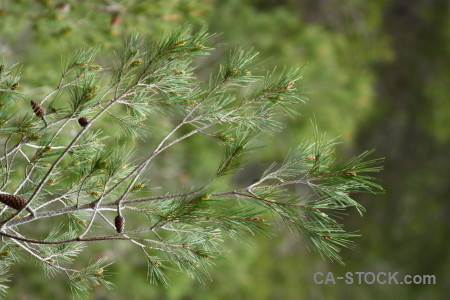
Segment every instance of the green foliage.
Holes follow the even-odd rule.
[[[169,28],[175,26],[179,26],[187,21],[193,24],[202,25],[205,21],[205,15],[211,10],[211,2],[202,0],[162,0],[150,1],[130,0],[108,1],[101,0],[81,1],[66,1],[52,0],[34,1],[21,0],[2,3],[0,7],[0,27],[2,31],[2,46],[0,50],[0,56],[24,63],[24,71],[27,75],[21,83],[21,87],[38,86],[44,88],[46,83],[53,82],[59,75],[53,65],[47,63],[60,60],[60,53],[65,54],[83,46],[89,47],[99,45],[107,49],[117,49],[122,42],[124,36],[130,35],[134,32],[139,32],[148,37],[157,36]],[[55,53],[52,49],[58,49]]]
[[[380,28],[383,23],[382,10],[386,1],[371,1],[366,3],[349,0],[332,3],[313,1],[272,1],[256,0],[248,1],[230,0],[217,2],[217,8],[211,17],[211,25],[214,30],[224,32],[222,38],[228,43],[246,48],[254,47],[265,54],[269,59],[264,64],[269,65],[307,65],[304,71],[305,78],[301,82],[308,89],[309,105],[302,110],[302,116],[310,116],[314,114],[318,126],[333,136],[341,136],[345,143],[352,143],[359,126],[374,109],[374,76],[370,68],[375,64],[391,60],[393,55],[389,47],[389,40]],[[301,118],[290,121],[293,136],[288,145],[294,142],[295,136],[313,133],[308,123],[308,118]]]
[[[345,209],[355,207],[362,212],[362,207],[349,195],[360,192],[376,193],[382,190],[367,173],[378,172],[380,160],[366,160],[367,152],[342,164],[336,162],[333,150],[334,141],[327,142],[317,134],[314,140],[305,142],[290,152],[281,164],[274,164],[253,184],[237,187],[221,186],[220,178],[243,170],[250,153],[261,147],[261,135],[277,133],[284,128],[276,116],[297,115],[294,106],[306,100],[295,85],[301,78],[301,68],[287,69],[277,75],[273,71],[264,76],[254,76],[256,53],[238,49],[231,53],[228,60],[209,81],[204,82],[196,79],[193,59],[210,53],[212,35],[202,28],[194,33],[188,25],[166,33],[160,40],[148,44],[135,35],[126,40],[111,67],[101,67],[95,62],[97,49],[81,49],[63,67],[61,78],[52,91],[27,109],[26,117],[17,117],[20,107],[3,104],[8,126],[0,128],[3,150],[1,158],[3,182],[1,188],[3,194],[19,195],[27,200],[27,204],[17,211],[5,205],[2,210],[0,235],[6,240],[17,245],[39,261],[47,275],[63,272],[67,274],[71,288],[77,294],[87,293],[90,287],[100,284],[110,286],[103,270],[111,263],[104,258],[81,268],[73,268],[74,260],[84,248],[95,242],[116,243],[122,240],[132,243],[143,251],[148,264],[147,277],[151,282],[169,284],[164,270],[175,268],[201,280],[208,275],[208,269],[221,255],[223,238],[228,237],[242,239],[251,234],[268,232],[268,223],[263,217],[270,212],[276,221],[282,220],[293,231],[300,234],[322,255],[343,263],[338,251],[353,244],[348,240],[356,235],[346,232],[335,218]],[[203,136],[208,142],[225,144],[225,154],[212,177],[201,186],[194,188],[184,186],[181,192],[175,193],[169,189],[155,195],[144,188],[144,177],[157,182],[159,175],[151,169],[161,156],[194,135]],[[98,126],[106,121],[120,123],[123,131],[119,134],[142,138],[148,145],[146,152],[133,156],[128,145],[122,147]],[[170,128],[161,138],[146,138],[143,133],[144,122],[156,114],[171,115]],[[36,229],[31,226],[42,220],[58,220]],[[124,222],[131,219],[137,220],[130,229]],[[9,87],[7,102],[16,95]],[[295,193],[292,188],[302,186],[301,193]],[[24,94],[20,96],[27,104],[29,96]]]

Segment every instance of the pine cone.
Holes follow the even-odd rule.
[[[117,12],[116,12],[112,14],[110,24],[111,26],[115,26],[119,24],[121,20],[120,14]]]
[[[43,117],[45,114],[45,109],[40,105],[36,102],[34,101],[32,101],[30,102],[34,112],[38,117]]]
[[[89,124],[89,120],[85,117],[80,117],[78,120],[79,125],[83,127],[85,127]]]
[[[125,218],[123,216],[117,215],[114,220],[115,227],[117,232],[120,233],[122,233],[124,229],[125,222]]]
[[[4,194],[0,194],[0,202],[8,206],[17,210],[21,210],[26,206],[27,202],[27,200],[20,196],[16,195]]]

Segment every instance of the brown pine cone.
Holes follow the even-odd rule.
[[[80,117],[78,120],[79,125],[83,127],[85,127],[89,124],[89,120],[85,117]]]
[[[121,20],[120,14],[118,12],[114,12],[116,13],[113,13],[111,17],[110,24],[111,26],[115,26],[119,24]]]
[[[0,194],[0,202],[8,206],[17,210],[21,210],[26,206],[27,202],[27,200],[20,196],[16,195],[4,194]]]
[[[36,102],[34,101],[32,101],[30,102],[34,112],[38,117],[43,117],[45,114],[45,109],[40,105]]]
[[[117,215],[114,220],[115,227],[117,232],[120,233],[122,233],[124,229],[125,222],[125,218],[123,216]]]

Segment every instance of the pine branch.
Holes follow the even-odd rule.
[[[74,293],[88,292],[89,285],[102,284],[109,286],[103,269],[110,264],[105,261],[95,262],[81,269],[71,267],[75,258],[93,242],[106,243],[125,241],[140,248],[147,259],[149,281],[169,284],[164,270],[175,267],[196,278],[208,275],[208,268],[222,252],[220,246],[225,235],[242,240],[253,234],[269,234],[269,213],[300,235],[322,255],[343,263],[339,254],[340,248],[352,246],[353,233],[347,233],[337,220],[345,209],[355,207],[360,213],[365,209],[351,197],[358,192],[379,193],[382,189],[375,179],[366,174],[381,171],[379,158],[366,160],[370,150],[343,163],[337,162],[334,152],[335,140],[327,141],[319,135],[290,151],[282,163],[273,163],[256,182],[244,187],[217,188],[218,178],[239,172],[255,150],[261,148],[261,135],[282,131],[281,116],[296,116],[294,107],[305,100],[296,86],[301,77],[301,68],[270,72],[263,76],[254,75],[257,52],[239,49],[232,52],[227,62],[206,82],[199,81],[194,74],[193,60],[200,55],[206,55],[213,49],[209,46],[212,36],[205,29],[195,32],[186,26],[168,33],[158,41],[147,45],[137,36],[129,37],[116,55],[114,67],[109,71],[94,63],[99,49],[82,49],[69,59],[55,88],[40,99],[34,95],[31,106],[28,97],[17,92],[18,73],[11,67],[2,67],[0,79],[0,140],[3,144],[0,158],[2,183],[0,197],[4,206],[0,212],[0,231],[9,259],[0,262],[5,269],[18,261],[11,245],[23,249],[41,264],[47,275],[62,271],[67,274]],[[153,171],[163,152],[167,152],[196,134],[225,146],[225,154],[210,179],[197,188],[184,188],[179,193],[161,192],[158,196],[149,192],[159,175]],[[118,147],[116,141],[109,137],[113,128],[95,129],[111,122],[118,123],[122,129],[119,135],[137,137],[149,142],[145,153],[133,154],[130,147]],[[154,124],[155,116],[171,114],[173,123],[163,134],[160,128],[149,141],[145,139],[146,124]],[[24,226],[39,221],[45,221],[47,235],[26,231]],[[302,185],[302,194],[293,193],[293,186]],[[10,105],[11,100],[26,103],[23,107]],[[55,226],[54,219],[67,221]],[[244,96],[240,91],[243,87],[249,90]],[[0,281],[0,294],[6,290]],[[18,112],[19,108],[27,112],[21,116]],[[145,222],[128,222],[134,218]],[[2,74],[10,74],[6,81]],[[74,135],[71,126],[77,128]]]

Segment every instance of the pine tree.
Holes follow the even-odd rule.
[[[303,141],[287,154],[283,162],[271,164],[258,180],[247,186],[223,186],[222,178],[240,171],[256,150],[262,147],[261,138],[263,134],[274,134],[283,130],[279,115],[297,116],[296,104],[305,101],[300,89],[301,68],[285,69],[280,76],[271,71],[262,76],[255,75],[256,52],[237,49],[230,53],[228,61],[205,83],[195,77],[193,59],[211,53],[213,36],[204,29],[194,32],[187,25],[166,34],[158,41],[145,43],[136,35],[126,40],[113,65],[102,67],[94,61],[99,49],[84,49],[77,52],[67,61],[60,79],[53,91],[40,100],[17,89],[20,80],[17,66],[1,66],[0,81],[0,138],[2,142],[0,200],[3,204],[0,221],[2,281],[7,281],[8,268],[19,260],[21,253],[26,253],[41,264],[46,274],[66,273],[74,293],[84,293],[97,284],[109,285],[107,267],[112,263],[103,258],[79,270],[70,266],[84,248],[95,242],[116,243],[127,241],[141,249],[148,262],[148,275],[151,282],[168,284],[164,269],[175,267],[200,280],[208,273],[208,268],[222,253],[222,238],[227,235],[239,241],[248,234],[259,233],[267,234],[270,226],[269,218],[283,221],[287,227],[298,233],[322,255],[343,264],[339,252],[342,247],[351,247],[356,234],[347,232],[337,220],[349,208],[356,208],[361,214],[365,209],[350,196],[359,192],[377,193],[383,189],[367,173],[380,171],[380,159],[366,160],[370,150],[344,163],[336,162],[333,150],[337,140],[327,140],[318,131],[313,139]],[[159,176],[151,170],[161,155],[195,135],[202,135],[212,143],[220,143],[224,149],[223,159],[209,180],[194,188],[186,187],[177,193],[163,191],[156,194],[149,186],[153,177]],[[150,146],[144,155],[134,155],[130,146],[121,146],[98,127],[113,121],[123,128],[122,135],[145,139]],[[147,138],[153,118],[158,115],[170,116],[175,125],[159,139],[156,135]],[[7,287],[0,284],[0,292],[4,293]],[[45,224],[45,233],[41,227],[34,224]],[[302,193],[294,192],[295,185]]]

